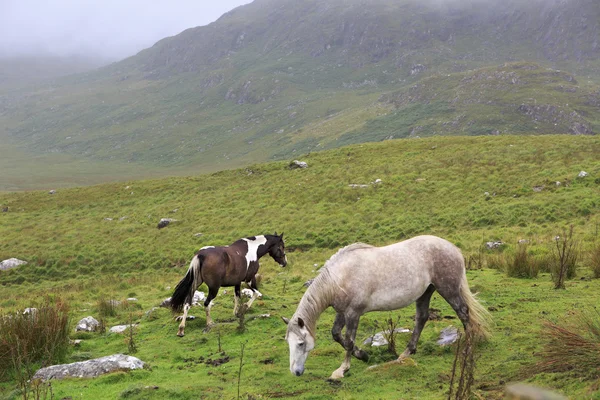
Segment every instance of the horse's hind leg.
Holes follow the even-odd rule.
[[[211,329],[210,328],[214,325],[214,323],[210,315],[210,310],[212,306],[212,301],[216,296],[218,292],[219,288],[219,287],[213,288],[215,287],[209,287],[209,293],[207,298],[204,303],[206,314],[206,327],[204,331],[207,332]]]
[[[239,306],[239,302],[241,295],[240,291],[241,287],[241,285],[236,285],[234,288],[234,307],[233,314],[237,316]]]
[[[184,336],[184,332],[185,324],[188,312],[191,306],[188,302],[184,306],[184,311],[182,316],[181,317],[181,321],[178,330],[177,336],[182,337]]]
[[[469,314],[469,308],[466,302],[461,295],[460,290],[460,285],[458,284],[436,287],[437,290],[440,294],[451,306],[456,313],[463,324],[465,330],[467,329],[470,321]]]
[[[258,291],[257,286],[256,278],[254,277],[253,277],[249,285],[250,289],[253,291],[251,299],[246,303],[247,308],[251,308],[250,307],[254,301],[261,293]]]
[[[436,288],[432,285],[429,285],[425,292],[416,300],[416,307],[415,326],[410,340],[404,352],[400,355],[399,360],[410,356],[416,353],[417,344],[422,331],[429,317],[429,306],[431,297]]]

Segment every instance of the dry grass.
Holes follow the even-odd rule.
[[[592,250],[591,249],[590,265],[593,275],[594,278],[600,278],[600,244],[596,244]]]
[[[69,326],[68,305],[60,299],[45,298],[45,303],[32,313],[27,314],[17,313],[0,316],[0,376],[12,372],[22,374],[24,368],[26,375],[30,375],[32,364],[39,363],[46,365],[62,359],[66,354],[69,344],[68,332]]]
[[[596,309],[594,313],[581,314],[572,326],[563,326],[547,321],[544,324],[543,336],[547,341],[540,355],[542,360],[538,362],[536,370],[540,372],[570,372],[578,377],[586,379],[600,379],[600,314]]]

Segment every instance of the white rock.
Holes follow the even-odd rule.
[[[580,173],[578,175],[579,178],[587,177],[588,175],[588,173],[584,171],[580,171]]]
[[[30,307],[24,309],[26,310],[23,311],[23,315],[27,315],[29,314],[33,316],[37,313],[38,309],[36,308],[28,308]]]
[[[138,301],[138,299],[134,297],[129,297],[131,298],[127,298],[127,301]]]
[[[43,368],[37,371],[33,378],[45,380],[56,379],[61,379],[69,377],[86,378],[96,377],[100,375],[116,371],[140,369],[144,367],[145,363],[138,358],[121,354],[117,354],[90,360],[68,364],[56,365]]]
[[[384,332],[379,332],[368,338],[362,343],[366,345],[377,346],[383,346],[388,344],[388,342],[385,338],[384,336]],[[410,330],[405,328],[397,328],[393,331],[396,333],[405,333],[410,332]],[[386,333],[389,331],[385,331]]]
[[[252,297],[253,293],[253,292],[251,289],[245,288],[241,290],[241,296],[250,297]],[[258,297],[259,298],[263,297],[261,293],[257,291]]]
[[[126,331],[129,327],[130,325],[118,325],[109,329],[109,332],[114,333],[122,333]],[[137,324],[132,324],[134,325],[131,325],[133,327],[137,326]]]
[[[457,328],[452,326],[447,326],[449,327],[443,329],[440,333],[440,336],[437,342],[438,344],[442,346],[449,345],[455,342],[458,338],[458,330]]]
[[[92,332],[96,330],[99,325],[99,322],[94,318],[91,316],[89,316],[82,319],[78,322],[76,327],[76,331],[85,331]]]
[[[197,305],[204,301],[206,298],[206,296],[204,292],[199,291],[195,291],[192,301],[192,305]]]
[[[2,270],[6,270],[10,269],[23,265],[27,264],[27,262],[16,258],[9,258],[11,259],[3,260],[0,264],[0,271]]]

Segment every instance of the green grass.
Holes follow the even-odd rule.
[[[236,398],[240,345],[246,343],[241,384],[243,397],[357,398],[443,399],[448,386],[453,357],[451,349],[441,349],[434,343],[439,331],[449,325],[459,326],[456,318],[427,323],[414,364],[366,370],[366,365],[354,359],[352,371],[339,385],[324,381],[342,361],[342,349],[329,338],[334,312],[326,310],[318,326],[318,345],[307,361],[307,372],[300,379],[289,374],[285,327],[279,316],[291,317],[304,289],[302,285],[340,247],[359,240],[380,246],[423,233],[440,235],[457,244],[467,257],[479,254],[483,241],[503,240],[506,252],[514,251],[518,239],[529,238],[531,251],[544,253],[555,234],[571,223],[586,252],[594,246],[600,222],[600,160],[600,141],[597,137],[559,136],[442,137],[390,141],[358,145],[297,157],[310,165],[306,170],[289,170],[285,161],[192,177],[128,182],[59,190],[52,196],[45,191],[0,193],[0,204],[9,206],[9,212],[0,214],[0,259],[19,257],[30,264],[0,274],[2,313],[36,305],[43,294],[56,293],[69,302],[73,322],[90,314],[98,317],[103,301],[137,296],[139,305],[115,309],[115,315],[105,317],[107,326],[140,322],[136,330],[137,357],[149,363],[148,370],[112,374],[95,379],[52,382],[55,397],[114,398]],[[543,320],[561,321],[576,311],[597,304],[600,285],[584,256],[575,279],[567,281],[567,291],[554,291],[547,271],[531,279],[510,278],[501,270],[487,269],[468,271],[470,286],[492,310],[495,326],[492,340],[481,347],[475,387],[482,398],[500,399],[505,382],[524,379],[565,393],[574,398],[600,398],[592,383],[561,374],[526,375],[542,345],[539,336]],[[201,307],[190,311],[199,318],[188,323],[184,339],[175,337],[177,324],[165,308],[144,314],[170,294],[184,274],[193,252],[201,246],[228,244],[239,237],[284,230],[289,264],[284,270],[267,258],[261,265],[263,299],[254,303],[248,317],[269,312],[272,318],[249,320],[245,334],[236,332],[237,323],[232,321],[232,288],[223,289],[212,312],[219,324],[223,350],[232,360],[216,368],[201,361],[217,357],[218,328],[204,335],[204,313]],[[125,336],[114,334],[71,334],[85,341],[69,355],[71,361],[128,351]],[[357,337],[361,341],[373,332],[377,321],[399,316],[401,326],[412,328],[413,305],[397,312],[367,314],[362,318]],[[444,317],[455,314],[436,294],[432,304]],[[370,365],[391,358],[383,350],[373,350]],[[155,227],[162,216],[179,220],[160,230]],[[0,382],[0,388],[10,399],[15,382]],[[581,169],[590,173],[584,180],[576,177]],[[398,338],[399,351],[408,339],[405,335]],[[368,184],[366,188],[350,188],[348,184]],[[533,192],[533,186],[546,185],[542,192]],[[369,185],[378,178],[382,184]]]

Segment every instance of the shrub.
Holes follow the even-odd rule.
[[[60,299],[45,298],[45,303],[32,313],[26,314],[19,313],[0,316],[0,375],[11,371],[29,380],[33,372],[32,368],[34,363],[48,364],[65,359],[69,346],[69,340],[68,336],[69,328],[68,305]]]
[[[526,244],[519,244],[515,253],[508,261],[506,265],[506,272],[509,277],[526,278],[534,278],[538,276],[539,270],[539,265],[534,258],[528,253]]]
[[[565,287],[564,283],[565,279],[571,279],[576,276],[576,264],[580,254],[579,246],[579,242],[574,239],[573,230],[573,225],[571,225],[569,231],[563,230],[562,237],[555,237],[555,244],[553,247],[551,269],[552,279],[555,285],[555,289],[564,289]]]

